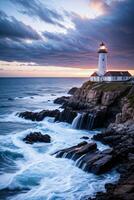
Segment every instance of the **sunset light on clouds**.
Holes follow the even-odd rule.
[[[107,44],[109,52],[108,57],[108,68],[111,70],[128,70],[133,73],[134,65],[133,49],[134,43],[134,25],[132,17],[134,1],[130,0],[70,0],[66,1],[62,0],[57,1],[53,0],[46,1],[42,0],[1,0],[0,5],[0,76],[21,76],[68,77],[78,77],[89,76],[97,67],[97,61],[98,57],[97,52],[98,47],[101,41],[103,41]]]

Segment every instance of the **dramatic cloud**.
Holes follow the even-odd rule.
[[[75,57],[69,59],[74,59],[74,66],[76,62],[75,56],[78,55],[77,62],[81,65],[90,65],[95,64],[96,60],[95,59],[96,54],[95,53],[98,43],[102,41],[106,42],[109,48],[110,63],[112,66],[122,66],[120,67],[127,66],[133,68],[134,58],[133,59],[134,49],[134,22],[132,17],[133,13],[134,2],[131,0],[126,1],[114,2],[112,3],[108,13],[106,15],[93,19],[80,18],[78,15],[72,15],[72,20],[75,25],[75,30],[70,30],[67,35],[61,35],[49,33],[44,33],[45,37],[57,44],[58,41],[59,46],[65,47],[66,54],[69,55],[68,51]],[[67,47],[69,48],[67,52]]]
[[[23,11],[19,11],[22,12],[24,14],[25,14],[31,17],[32,16],[33,16],[37,17],[46,22],[52,24],[57,25],[61,27],[65,27],[58,21],[63,21],[63,17],[55,11],[50,9],[45,6],[40,1],[34,0],[10,0],[11,2],[16,3],[23,8]]]
[[[96,15],[97,16],[105,14],[107,11],[108,13],[109,7],[107,3],[107,1],[103,0],[90,0],[90,1],[89,5],[92,10],[93,10]]]
[[[38,33],[29,26],[26,26],[24,23],[17,20],[13,17],[9,17],[2,11],[0,11],[0,38],[4,38],[21,39],[31,39],[36,40],[40,39],[40,37]]]
[[[107,12],[93,19],[83,18],[78,15],[70,13],[70,19],[74,25],[76,29],[68,29],[66,34],[61,33],[49,32],[48,31],[42,32],[42,38],[45,39],[35,40],[31,43],[26,43],[24,40],[18,41],[15,40],[10,36],[18,34],[18,27],[15,32],[11,34],[10,31],[11,28],[9,27],[6,34],[4,32],[3,36],[7,34],[7,37],[0,39],[0,59],[7,61],[32,62],[41,65],[48,66],[52,65],[56,66],[77,67],[82,66],[86,68],[97,65],[97,55],[96,51],[100,42],[103,41],[108,45],[109,53],[109,60],[110,66],[115,69],[114,67],[120,66],[121,70],[127,66],[129,69],[133,69],[134,58],[133,53],[134,55],[134,27],[133,14],[134,0],[127,0],[125,1],[113,1],[108,6]],[[13,17],[12,20],[8,20],[6,16],[2,16],[5,20],[4,24],[14,24],[16,20]],[[105,10],[107,6],[103,0],[101,6]],[[32,2],[32,0],[28,1],[20,0],[21,3]],[[31,11],[27,5],[28,9],[32,15],[33,9]],[[35,32],[30,28],[29,32],[31,33]],[[55,19],[60,20],[60,16]],[[33,8],[35,4],[33,0]],[[54,19],[51,15],[51,19],[55,20]],[[97,3],[100,1],[93,1]],[[25,28],[28,27],[23,24]],[[38,33],[36,39],[38,39]]]

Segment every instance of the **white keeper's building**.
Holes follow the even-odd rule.
[[[95,82],[99,82],[104,81],[108,82],[115,81],[113,82],[122,81],[127,81],[131,79],[132,75],[127,71],[107,71],[107,54],[108,52],[106,47],[104,43],[102,42],[100,45],[100,47],[98,51],[99,56],[98,65],[98,71],[93,73],[90,77],[90,81]]]

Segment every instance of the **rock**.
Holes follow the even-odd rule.
[[[51,141],[51,137],[47,134],[44,135],[39,132],[34,132],[29,134],[22,140],[29,144],[34,144],[32,143],[39,142],[50,143]]]
[[[12,98],[8,98],[9,101],[14,101],[14,99]]]
[[[97,147],[96,143],[87,143],[86,144],[85,142],[81,144],[81,143],[75,146],[69,148],[63,149],[57,152],[56,157],[60,157],[71,159],[76,161],[76,166],[83,169],[83,170],[88,172],[92,172],[96,174],[100,174],[110,170],[113,166],[114,166],[112,153],[113,153],[112,149],[108,149],[103,151],[102,152],[97,149]]]
[[[68,101],[70,97],[66,96],[61,96],[63,97],[60,97],[54,100],[54,103],[57,104],[64,104]]]
[[[93,170],[93,173],[99,173],[108,168],[116,166],[117,171],[120,173],[120,177],[119,181],[114,184],[107,184],[105,185],[106,191],[105,193],[101,192],[102,193],[97,193],[95,197],[94,198],[90,198],[88,199],[101,200],[111,200],[115,199],[122,200],[133,200],[134,198],[134,132],[132,127],[129,123],[129,128],[121,130],[117,129],[116,130],[111,128],[112,126],[102,133],[95,136],[93,137],[96,139],[106,144],[108,144],[113,147],[112,148],[111,150],[107,150],[101,151],[104,157],[99,160],[98,160],[92,164],[92,169],[90,165],[91,170]],[[131,130],[129,133],[129,129]],[[106,156],[104,156],[105,153]]]
[[[106,149],[102,151],[102,154],[107,154],[111,155],[113,153],[113,149],[111,148],[107,149]]]
[[[112,155],[105,155],[105,156],[101,158],[92,164],[91,171],[92,172],[96,174],[100,174],[106,172],[108,170],[110,170],[113,165]]]
[[[118,183],[106,185],[106,193],[100,192],[92,199],[101,200],[111,200],[115,199],[120,200],[130,200],[134,199],[134,187],[133,189],[134,181],[134,116],[134,86],[128,82],[122,83],[124,82],[117,83],[113,82],[109,83],[93,83],[88,81],[82,85],[82,87],[78,88],[74,93],[62,107],[66,109],[61,114],[61,120],[72,123],[73,117],[71,117],[73,112],[80,113],[79,121],[78,126],[79,129],[86,129],[90,130],[96,128],[108,128],[100,134],[95,135],[93,138],[105,144],[107,144],[112,148],[100,151],[96,148],[90,149],[90,144],[85,144],[79,148],[78,146],[72,147],[63,151],[61,156],[75,160],[78,167],[88,172],[92,172],[96,174],[100,174],[109,171],[112,167],[116,167],[116,168],[121,175]],[[83,137],[82,139],[87,139]]]
[[[40,112],[34,112],[26,111],[21,113],[17,113],[18,116],[24,118],[24,119],[28,119],[34,121],[41,121],[46,117],[52,117],[56,118],[60,113],[60,111],[56,109],[57,110],[51,110],[53,111],[49,110],[44,110]]]
[[[100,128],[104,126],[108,126],[111,122],[117,124],[127,122],[127,121],[132,119],[133,123],[134,121],[134,101],[133,86],[129,84],[131,83],[126,83],[124,84],[123,82],[119,83],[111,82],[113,83],[93,83],[89,81],[82,85],[82,87],[78,88],[74,94],[69,98],[67,102],[63,104],[63,108],[69,107],[73,110],[78,112],[93,113],[97,113],[95,123],[94,121],[95,127],[96,128]],[[121,126],[120,130],[123,128]]]
[[[85,155],[82,159],[83,165],[85,162],[85,166],[84,171],[91,172],[91,168],[94,162],[95,162],[99,159],[103,157],[103,156],[99,150],[95,150],[97,151],[90,152]]]
[[[79,89],[76,87],[71,88],[68,92],[69,93],[67,94],[74,95],[74,93]]]
[[[86,141],[84,141],[82,142],[77,145],[73,146],[69,148],[63,149],[56,152],[53,154],[56,154],[56,157],[61,157],[59,158],[63,157],[64,153],[68,159],[69,158],[79,149],[88,144]]]
[[[79,147],[89,144],[85,141],[81,142],[77,145]]]
[[[81,155],[85,154],[93,150],[96,150],[97,148],[97,147],[96,143],[89,143],[83,146],[75,152],[77,153],[75,154]]]
[[[72,109],[67,107],[68,108],[66,108],[58,115],[57,116],[55,119],[55,121],[59,121],[64,122],[72,123],[73,119],[77,116],[77,112],[73,111]]]
[[[84,136],[79,139],[83,139],[88,140],[90,138],[86,136]]]

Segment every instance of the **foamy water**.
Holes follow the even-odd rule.
[[[87,195],[92,196],[98,191],[104,190],[105,183],[115,181],[120,177],[115,171],[99,176],[97,176],[91,173],[87,173],[78,168],[75,162],[71,160],[63,158],[57,158],[52,154],[57,151],[57,150],[75,145],[83,141],[80,137],[84,136],[88,136],[90,142],[93,135],[97,133],[97,131],[91,131],[77,130],[73,129],[71,125],[66,123],[54,123],[52,118],[46,118],[41,122],[32,122],[32,121],[19,118],[16,113],[23,109],[28,111],[31,108],[35,111],[36,110],[41,109],[41,105],[45,110],[44,100],[49,108],[57,108],[59,105],[54,105],[52,100],[59,95],[59,88],[56,90],[54,85],[50,88],[53,95],[46,95],[42,97],[36,97],[30,101],[30,97],[25,96],[21,99],[19,95],[11,104],[12,109],[8,112],[3,112],[0,116],[1,129],[0,142],[1,146],[0,149],[1,153],[0,188],[0,199],[5,200],[80,200],[82,197]],[[48,144],[42,143],[36,143],[32,145],[23,142],[23,138],[28,134],[35,131],[39,131],[43,134],[48,134],[52,137],[52,142]],[[100,151],[108,147],[98,142],[97,144]],[[33,102],[34,107],[30,106]],[[21,104],[21,110],[18,109]],[[40,104],[40,107],[35,105]],[[62,89],[61,87],[62,95],[63,93]]]

